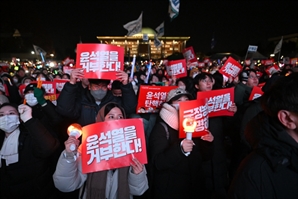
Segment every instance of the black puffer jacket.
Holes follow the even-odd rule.
[[[96,104],[94,99],[89,90],[85,90],[81,96],[77,95],[77,93],[80,89],[78,84],[73,85],[67,82],[64,86],[62,91],[59,96],[57,100],[57,104],[56,111],[63,116],[69,118],[76,119],[79,124],[83,126],[90,124],[95,123],[95,119],[100,108],[109,102],[115,102],[119,104],[119,105],[123,107],[127,115],[131,114],[136,112],[137,98],[132,87],[131,83],[121,86],[122,93],[122,97],[115,97],[109,89],[105,97],[104,97],[99,105]]]
[[[234,178],[229,191],[230,198],[263,198],[265,199],[284,198],[288,199],[293,198],[298,198],[298,143],[287,133],[282,125],[277,121],[261,112],[249,122],[245,133],[247,141],[254,147],[254,151],[247,157],[243,161],[238,169],[237,173]]]
[[[18,150],[19,154],[19,158],[18,162],[6,166],[5,161],[1,159],[2,163],[0,170],[0,198],[10,199],[23,198],[30,198],[35,199],[46,198],[44,199],[50,198],[55,190],[49,164],[49,158],[59,146],[59,141],[51,135],[41,123],[36,119],[33,118],[24,123],[25,128],[20,128],[19,142],[19,146]],[[4,132],[0,132],[0,146],[2,149],[5,134]]]

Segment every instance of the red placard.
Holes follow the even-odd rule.
[[[185,59],[181,59],[181,60],[168,61],[167,65],[166,67],[168,76],[175,76],[177,79],[183,77],[187,76],[186,62]]]
[[[177,86],[151,86],[141,85],[140,88],[139,92],[138,103],[136,113],[154,113],[158,112],[160,108],[162,103],[165,102],[168,92],[173,89],[177,88]]]
[[[205,62],[198,62],[198,67],[205,67]]]
[[[205,99],[196,99],[198,100],[193,100],[181,102],[179,104],[179,138],[185,138],[186,134],[183,127],[183,120],[186,118],[193,118],[196,120],[197,124],[196,128],[194,133],[192,133],[192,137],[200,137],[204,135],[208,134],[208,128],[209,124],[208,117],[208,109],[207,104]]]
[[[262,88],[258,86],[254,86],[252,90],[250,95],[249,100],[253,100],[263,95],[263,93]]]
[[[279,71],[279,69],[278,65],[275,64],[271,66],[266,69],[265,71],[268,75],[272,75],[274,72],[275,71]]]
[[[82,173],[89,173],[93,172],[119,168],[129,166],[132,161],[132,158],[137,158],[142,164],[146,164],[147,162],[146,142],[145,139],[143,122],[141,118],[137,119],[130,119],[112,120],[104,122],[99,122],[85,126],[81,129],[83,133],[82,138],[81,152],[82,158]]]
[[[57,96],[56,95],[56,84],[54,82],[50,81],[42,81],[42,86],[45,90],[45,94],[44,97],[46,100],[50,100],[51,101],[56,105]],[[37,81],[33,81],[30,83],[36,83],[37,85]]]
[[[228,89],[211,90],[213,91],[198,92],[197,94],[197,98],[206,100],[207,98],[207,102],[209,113],[209,117],[224,116],[233,116],[234,114],[235,113],[227,110],[233,103],[234,101],[234,88],[226,88]]]
[[[266,60],[261,60],[261,64],[266,65],[270,65],[274,63],[274,61],[270,59]]]
[[[123,71],[124,67],[124,48],[113,45],[101,44],[78,44],[77,47],[76,68],[84,68],[84,77],[92,79],[105,79],[116,80],[116,71]]]
[[[224,64],[219,71],[222,74],[228,77],[231,77],[236,78],[239,74],[241,72],[242,68],[241,64],[236,61],[236,60],[231,57],[230,56]]]
[[[191,66],[197,66],[198,64],[197,58],[195,54],[194,50],[192,46],[189,47],[184,49],[183,51],[183,55],[186,60],[186,61],[188,68]]]
[[[53,81],[56,85],[56,88],[60,93],[63,88],[65,84],[65,83],[69,81],[68,79],[53,79]]]

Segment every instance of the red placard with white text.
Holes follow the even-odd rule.
[[[141,85],[139,90],[139,94],[137,108],[136,113],[155,113],[159,111],[162,103],[165,102],[168,92],[173,89],[177,88],[177,86],[151,86]]]
[[[183,120],[186,118],[193,118],[196,120],[197,124],[195,131],[195,132],[192,133],[192,137],[200,137],[204,135],[208,134],[208,128],[209,124],[208,117],[208,109],[207,105],[206,100],[201,99],[197,99],[195,100],[185,101],[179,103],[179,138],[185,138],[186,134],[183,127]]]
[[[268,75],[272,75],[275,71],[279,71],[279,69],[278,65],[274,64],[272,66],[268,67],[265,71]]]
[[[168,76],[175,76],[177,79],[183,77],[187,76],[186,62],[185,59],[181,59],[181,60],[168,61],[167,65],[166,67]]]
[[[258,86],[254,86],[252,90],[250,95],[249,100],[253,100],[263,95],[263,93],[262,88]]]
[[[198,64],[197,58],[195,54],[194,50],[192,46],[189,47],[184,49],[183,51],[183,55],[186,60],[186,62],[189,69],[190,67],[191,66],[197,66]]]
[[[132,158],[137,158],[142,164],[146,164],[147,162],[146,142],[145,139],[143,122],[141,118],[137,119],[128,119],[112,120],[103,122],[99,122],[82,127],[82,143],[81,147],[82,165],[82,173],[88,173],[106,170],[113,169],[130,166],[131,161],[132,163]]]
[[[231,77],[236,78],[239,74],[241,72],[242,68],[241,64],[236,61],[236,60],[231,57],[229,57],[219,71],[222,74],[228,77]]]
[[[197,95],[197,99],[207,99],[208,108],[209,112],[209,117],[224,116],[233,116],[234,114],[234,112],[228,111],[228,108],[233,104],[234,100],[234,88],[226,88],[228,89],[210,90],[212,91],[198,92]]]
[[[123,71],[124,67],[124,48],[113,45],[101,44],[77,44],[76,68],[80,68],[84,69],[84,77],[92,79],[106,79],[113,80],[117,79],[116,76],[116,71]]]
[[[298,63],[298,58],[291,58],[290,60],[290,64],[296,66]]]
[[[57,91],[61,92],[65,84],[65,83],[69,81],[68,79],[53,79],[53,81],[56,85],[56,87]]]
[[[45,94],[44,97],[46,100],[50,100],[51,101],[56,105],[56,99],[57,101],[56,92],[56,86],[55,82],[49,81],[42,81],[42,86],[45,90]],[[36,83],[37,85],[37,81],[33,81],[30,83]]]

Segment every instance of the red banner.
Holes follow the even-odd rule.
[[[268,75],[272,75],[275,71],[279,71],[279,69],[278,65],[275,64],[271,66],[266,69],[265,71]]]
[[[136,113],[154,113],[158,112],[160,108],[162,103],[165,102],[168,92],[173,89],[177,88],[177,86],[151,86],[141,85],[139,91],[138,103]]]
[[[45,94],[44,97],[46,100],[50,100],[51,101],[56,105],[57,96],[56,95],[56,84],[54,82],[50,81],[42,81],[42,86],[45,90]],[[30,83],[36,83],[37,85],[37,81],[33,81]]]
[[[58,90],[60,93],[63,88],[65,84],[65,83],[69,81],[68,79],[53,79],[53,81],[56,85],[57,92]]]
[[[99,122],[85,126],[82,129],[83,134],[82,137],[82,144],[81,148],[82,156],[82,173],[88,173],[106,170],[119,168],[129,166],[132,161],[132,158],[136,158],[143,164],[147,164],[147,159],[146,144],[144,132],[144,128],[142,119],[123,119],[119,120],[112,120],[104,122]]]
[[[228,89],[211,90],[213,91],[198,92],[197,94],[197,98],[206,100],[207,99],[208,110],[209,112],[209,117],[224,116],[233,116],[234,114],[234,112],[228,111],[228,108],[233,104],[234,100],[234,88],[226,88]]]
[[[209,124],[208,117],[208,108],[206,102],[206,100],[201,99],[193,100],[181,102],[179,104],[179,138],[184,138],[186,137],[186,133],[184,131],[183,124],[183,120],[186,118],[193,118],[196,120],[197,124],[196,128],[194,133],[192,133],[192,137],[200,137],[204,135],[208,134],[208,128]]]
[[[117,79],[116,76],[116,71],[124,71],[124,48],[113,45],[101,44],[78,44],[77,47],[76,68],[84,68],[84,77],[94,79],[108,79],[113,80]]]
[[[255,86],[254,86],[252,90],[250,95],[249,100],[253,100],[263,95],[263,92],[261,87]]]
[[[167,65],[166,67],[168,76],[175,76],[177,79],[183,77],[187,76],[186,62],[185,59],[181,59],[181,60],[168,61]]]
[[[230,56],[224,64],[219,71],[222,74],[228,77],[231,77],[236,78],[239,74],[241,72],[242,68],[241,64],[239,63],[231,57]]]

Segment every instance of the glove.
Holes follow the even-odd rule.
[[[40,105],[44,105],[46,102],[45,98],[44,97],[43,91],[41,89],[34,87],[34,96],[35,96],[37,100]]]
[[[32,111],[31,107],[30,107],[27,105],[22,104],[18,106],[18,112],[19,110],[21,120],[25,123],[27,121],[32,118]]]

